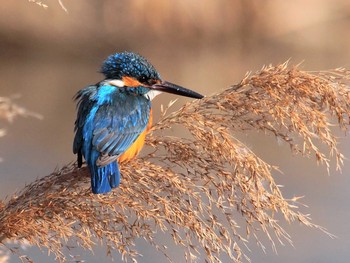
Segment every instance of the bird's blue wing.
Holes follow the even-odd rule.
[[[74,98],[77,103],[77,118],[75,124],[75,136],[73,144],[73,153],[78,155],[78,166],[81,167],[82,163],[82,150],[84,143],[84,137],[83,133],[84,127],[86,120],[94,106],[94,101],[90,98],[93,98],[97,92],[97,86],[93,85],[81,90],[76,94]]]
[[[118,186],[120,181],[120,173],[118,165],[116,161],[120,154],[126,151],[144,130],[148,123],[150,115],[150,102],[142,95],[133,95],[124,90],[123,92],[116,87],[103,84],[98,84],[86,88],[78,92],[75,98],[78,102],[78,115],[75,124],[75,137],[73,145],[73,152],[78,154],[78,166],[81,167],[82,162],[83,155],[89,167],[91,175],[91,185],[93,193],[105,193]]]
[[[98,161],[98,166],[104,166],[116,160],[120,154],[126,151],[144,130],[148,124],[150,112],[150,101],[143,96],[137,96],[120,93],[116,93],[111,101],[100,106],[95,115],[93,123],[92,146],[100,153],[100,157]]]

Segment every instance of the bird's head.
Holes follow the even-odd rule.
[[[162,80],[159,73],[156,70],[145,58],[137,54],[130,52],[124,52],[111,55],[105,60],[102,66],[102,72],[109,81],[109,84],[121,88],[129,89],[133,93],[147,96],[150,100],[160,93],[165,92],[198,99],[203,98],[202,95],[193,91],[169,82]]]

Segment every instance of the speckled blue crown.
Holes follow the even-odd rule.
[[[145,58],[137,54],[130,52],[123,52],[121,53],[117,53],[109,56],[103,63],[101,71],[105,76],[106,78],[111,79],[120,79],[124,76],[132,77],[139,80],[148,79],[160,79],[160,75],[153,66],[153,65],[148,62]]]

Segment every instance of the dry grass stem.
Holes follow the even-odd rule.
[[[36,0],[28,0],[28,2],[33,3],[45,9],[48,8],[48,5],[44,4],[42,1]]]
[[[42,116],[36,113],[28,111],[28,110],[24,108],[19,106],[13,102],[13,100],[16,96],[14,98],[0,97],[0,121],[4,120],[8,122],[12,122],[15,118],[19,116],[23,117],[27,117],[29,116],[34,117],[42,120]],[[0,126],[0,138],[6,135],[6,129],[2,126]],[[0,163],[2,161],[1,157],[0,159]],[[0,209],[1,207],[1,200],[0,202]]]
[[[19,116],[24,117],[34,117],[38,119],[42,119],[41,115],[30,111],[20,106],[19,106],[15,103],[13,101],[16,96],[12,97],[14,98],[1,97],[0,98],[0,120],[5,120],[9,122],[12,122],[15,118]]]
[[[28,2],[33,3],[45,9],[47,9],[49,6],[41,1],[37,0],[28,0]],[[63,10],[67,13],[68,13],[68,9],[65,6],[62,0],[57,0],[58,3],[62,10]]]
[[[103,242],[107,247],[109,252],[118,251],[123,260],[132,259],[136,261],[139,255],[135,243],[135,239],[144,239],[167,256],[167,249],[155,237],[156,232],[161,231],[168,235],[176,245],[183,247],[184,257],[188,262],[194,262],[198,256],[210,262],[221,262],[224,253],[234,262],[249,261],[245,253],[250,242],[255,239],[264,249],[261,239],[267,237],[275,248],[275,242],[291,243],[291,238],[279,224],[281,217],[288,222],[297,221],[304,225],[326,231],[325,229],[311,222],[309,217],[298,210],[298,198],[288,199],[284,198],[272,175],[276,169],[257,156],[245,145],[233,136],[236,131],[259,130],[271,134],[288,143],[293,151],[304,156],[315,156],[317,161],[329,166],[332,153],[336,161],[337,168],[341,167],[344,157],[339,151],[333,127],[336,123],[343,131],[348,128],[350,110],[348,85],[350,72],[344,69],[337,69],[326,72],[304,72],[295,67],[290,67],[286,64],[269,66],[252,75],[248,75],[238,84],[220,93],[186,104],[178,111],[163,115],[155,125],[148,139],[148,145],[153,146],[153,151],[122,166],[122,182],[120,187],[107,195],[91,195],[89,174],[86,168],[77,169],[75,165],[69,165],[28,185],[21,191],[0,206],[0,229],[1,241],[12,240],[27,240],[30,244],[46,248],[62,261],[66,260],[64,246],[74,240],[79,246],[92,250],[97,242]],[[186,139],[168,135],[170,131],[164,130],[179,125],[191,134]],[[321,145],[326,146],[329,152],[321,152]],[[184,258],[175,260],[183,263]]]

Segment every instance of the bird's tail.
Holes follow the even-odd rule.
[[[92,162],[88,164],[90,170],[91,176],[91,181],[92,191],[94,194],[98,194],[110,192],[112,188],[114,188],[118,186],[120,182],[120,173],[117,161],[111,163],[102,167],[97,166],[96,163],[96,159],[91,157],[92,161]]]

